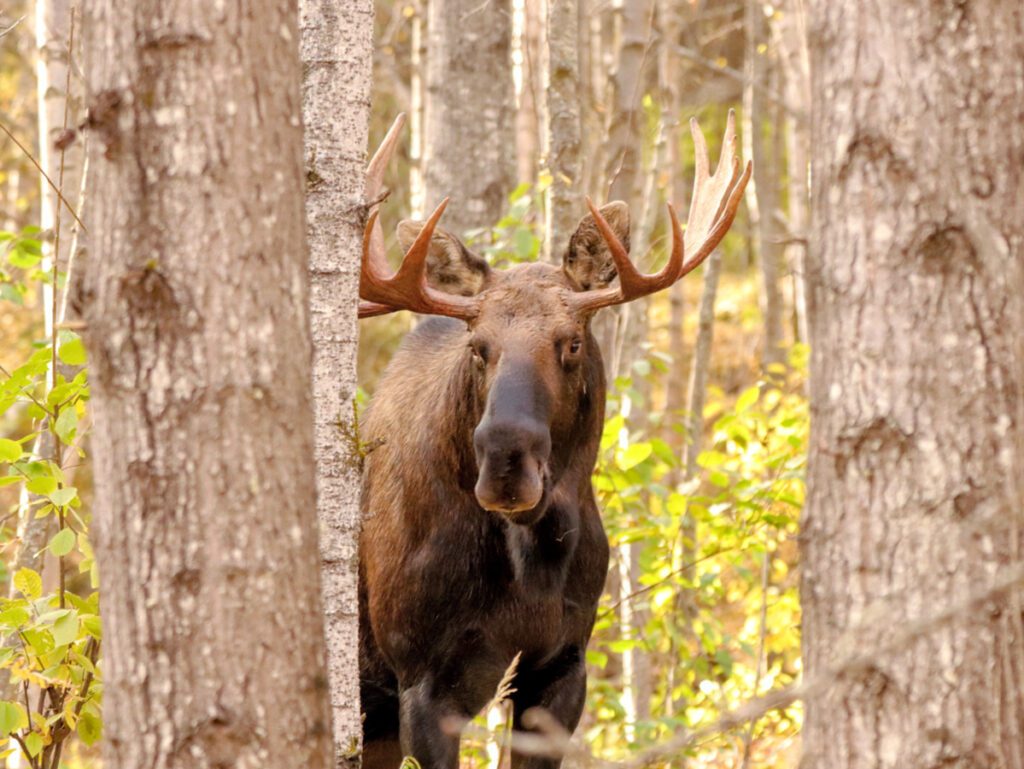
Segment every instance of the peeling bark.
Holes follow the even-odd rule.
[[[316,538],[306,247],[303,211],[301,103],[296,3],[285,0],[254,0],[243,7],[165,3],[158,0],[92,0],[85,4],[90,137],[90,236],[94,254],[83,295],[95,419],[96,547],[103,581],[105,765],[122,769],[244,769],[296,766],[327,769],[331,752]]]
[[[814,246],[808,266],[812,421],[808,494],[802,526],[804,662],[811,677],[854,648],[866,654],[907,625],[986,591],[1020,563],[1024,549],[1024,214],[1024,8],[1015,0],[981,0],[973,3],[913,0],[886,6],[817,1],[811,10]],[[805,769],[962,767],[966,769],[1020,769],[1024,764],[1024,600],[1019,586],[988,601],[984,610],[955,618],[935,631],[836,680],[824,696],[808,703],[803,739]]]

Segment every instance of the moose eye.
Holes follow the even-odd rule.
[[[475,364],[482,367],[486,364],[488,357],[488,349],[486,345],[481,343],[471,343],[470,347]]]
[[[582,340],[579,336],[564,340],[559,346],[561,351],[560,356],[562,365],[568,368],[575,367],[578,363],[578,357],[582,347]]]

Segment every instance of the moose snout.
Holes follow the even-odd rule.
[[[544,495],[547,464],[551,449],[550,436],[547,426],[530,419],[524,419],[513,422],[498,422],[485,419],[474,432],[474,444],[479,472],[474,492],[478,502],[484,509],[505,514],[516,523],[532,523],[521,519],[520,514],[537,508]]]

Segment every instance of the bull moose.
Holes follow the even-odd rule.
[[[529,708],[543,708],[569,733],[576,727],[586,698],[584,656],[607,571],[609,549],[591,484],[602,428],[606,389],[601,353],[589,326],[596,311],[663,290],[699,265],[721,241],[733,221],[752,168],[736,157],[734,117],[730,112],[718,168],[711,176],[703,134],[691,120],[697,160],[693,194],[685,233],[669,205],[672,245],[667,265],[654,275],[640,274],[628,256],[628,213],[622,203],[590,208],[559,267],[535,262],[498,271],[437,225],[447,201],[441,203],[426,222],[402,222],[398,231],[406,256],[393,276],[387,266],[377,210],[369,215],[363,241],[360,318],[404,309],[431,316],[408,335],[380,382],[363,425],[364,439],[379,446],[366,457],[359,577],[361,699],[364,715],[364,767],[397,769],[403,755],[413,755],[424,769],[451,769],[458,764],[458,726],[486,706],[511,661],[520,653],[512,697],[515,730],[527,728]],[[369,166],[368,188],[378,189],[401,124],[398,120]],[[581,264],[580,257],[598,255],[586,236],[596,228],[610,257],[608,270]],[[513,754],[515,767],[559,767],[560,758]]]

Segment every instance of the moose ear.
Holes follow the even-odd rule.
[[[486,261],[472,252],[454,235],[438,227],[433,233],[427,258],[427,283],[432,287],[450,294],[472,296],[482,290],[490,274],[490,268]],[[397,227],[397,236],[403,251],[408,251],[424,226],[425,222],[414,220],[402,220]]]
[[[618,274],[613,259],[592,215],[588,214],[580,220],[563,256],[563,270],[578,290],[589,290],[608,286]],[[628,206],[624,201],[613,201],[598,209],[627,251],[629,250],[630,219]]]

